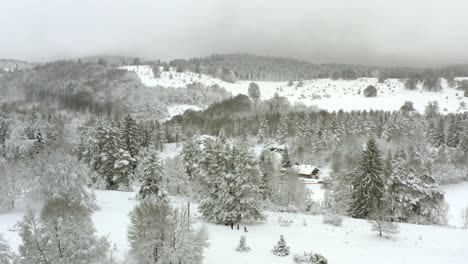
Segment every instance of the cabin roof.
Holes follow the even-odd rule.
[[[301,164],[303,165],[294,165],[293,168],[298,174],[305,175],[311,175],[312,173],[316,168],[315,166],[311,165]]]

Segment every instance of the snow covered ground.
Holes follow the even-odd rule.
[[[197,224],[205,224],[210,234],[210,246],[205,253],[205,264],[257,264],[261,263],[278,264],[292,263],[292,256],[284,257],[277,257],[270,252],[280,235],[284,235],[292,253],[301,253],[305,251],[315,251],[326,256],[331,263],[335,264],[346,263],[374,264],[378,260],[379,264],[413,263],[447,263],[460,264],[465,263],[468,256],[468,230],[434,226],[422,226],[406,224],[400,224],[400,233],[390,238],[380,238],[371,230],[369,225],[366,221],[346,218],[342,227],[336,227],[322,223],[322,216],[314,216],[299,214],[267,212],[268,218],[266,222],[246,225],[248,230],[247,237],[247,245],[251,247],[252,251],[248,253],[238,253],[233,250],[244,231],[232,230],[227,226],[207,223],[200,219],[197,212],[193,209],[193,217]],[[111,191],[97,191],[97,202],[100,208],[93,216],[93,220],[100,235],[106,235],[116,246],[119,258],[123,259],[128,252],[128,243],[126,235],[129,219],[128,215],[136,203],[134,193]],[[11,212],[4,212],[0,214],[0,233],[4,233],[11,246],[16,249],[20,242],[20,238],[12,229],[17,221],[21,219],[26,210],[18,210]],[[447,194],[447,200],[456,212],[460,206],[464,206],[468,192],[468,182],[444,187]],[[279,223],[279,219],[291,221],[289,227]],[[180,202],[175,200],[175,206]]]
[[[445,196],[446,202],[450,205],[448,215],[450,225],[458,227],[462,226],[461,217],[461,210],[468,206],[468,182],[464,182],[462,183],[454,184],[442,186],[443,191],[445,192]]]
[[[356,80],[335,80],[327,79],[305,80],[302,87],[297,87],[298,81],[291,87],[287,86],[287,82],[273,82],[261,81],[257,82],[260,88],[262,99],[268,99],[273,97],[275,93],[287,97],[291,103],[302,103],[308,106],[317,106],[322,109],[333,111],[342,110],[346,111],[357,110],[399,110],[406,100],[413,101],[416,111],[423,111],[429,101],[438,101],[441,111],[446,112],[465,112],[468,108],[460,106],[463,103],[468,106],[468,98],[463,96],[463,92],[447,87],[446,81],[442,81],[443,90],[439,92],[431,92],[423,91],[421,85],[414,91],[404,90],[404,80],[394,79],[389,79],[382,83],[378,83],[376,78],[361,78]],[[151,86],[173,87],[177,88],[184,87],[189,83],[198,82],[208,85],[218,84],[234,95],[247,93],[250,81],[238,81],[234,83],[228,83],[210,76],[191,72],[162,72],[160,78],[154,78],[150,66],[126,66],[121,68],[137,73],[144,85]],[[363,91],[369,85],[377,86],[378,94],[376,98],[364,98]]]

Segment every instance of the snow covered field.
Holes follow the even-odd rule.
[[[411,263],[447,263],[460,264],[465,263],[468,256],[468,230],[434,226],[423,226],[407,224],[400,224],[400,233],[390,238],[380,238],[371,230],[367,221],[346,218],[342,227],[336,227],[322,223],[322,216],[314,216],[299,214],[267,212],[268,220],[262,223],[246,225],[248,230],[247,237],[247,245],[251,247],[252,251],[248,253],[238,253],[233,250],[244,231],[232,230],[228,226],[206,223],[200,219],[197,211],[193,210],[193,216],[197,224],[205,224],[210,234],[210,246],[205,253],[205,264],[253,264],[266,263],[275,264],[292,263],[292,256],[284,257],[273,256],[270,251],[280,235],[284,235],[292,253],[301,253],[305,251],[315,251],[326,256],[331,263],[347,263],[373,264],[377,258],[380,264]],[[97,202],[100,208],[93,216],[93,220],[100,235],[106,235],[116,246],[119,258],[123,259],[128,251],[127,228],[129,221],[128,215],[136,203],[134,193],[111,191],[97,191]],[[11,246],[16,249],[20,242],[18,235],[12,229],[17,221],[21,219],[24,214],[25,210],[0,213],[0,233],[4,233]],[[468,183],[447,186],[443,189],[447,192],[447,200],[455,212],[468,203]],[[291,221],[289,227],[279,223],[279,219]],[[177,206],[179,202],[175,201],[173,205]]]
[[[446,82],[442,81],[443,90],[439,92],[431,92],[423,91],[420,84],[415,92],[404,89],[404,80],[394,79],[389,79],[382,83],[378,83],[376,78],[361,78],[356,80],[335,80],[327,79],[305,80],[302,87],[297,87],[298,81],[291,87],[287,86],[287,82],[273,82],[261,81],[257,82],[260,88],[262,99],[270,99],[276,93],[287,98],[292,103],[302,103],[308,106],[316,106],[322,109],[333,111],[342,110],[346,111],[357,110],[399,110],[405,101],[413,101],[416,111],[423,111],[429,101],[438,101],[440,108],[444,113],[453,112],[463,112],[468,110],[460,104],[468,105],[468,98],[463,96],[463,92],[452,88],[448,88]],[[184,87],[189,83],[198,82],[208,85],[218,84],[234,95],[247,93],[250,81],[238,81],[234,83],[228,83],[210,76],[191,72],[162,72],[160,78],[154,78],[151,67],[147,66],[127,66],[123,68],[137,73],[144,85],[151,86],[173,87],[177,88]],[[375,85],[378,91],[377,97],[371,98],[364,97],[363,91],[369,85]]]
[[[445,196],[446,202],[450,205],[448,215],[450,225],[458,227],[462,225],[461,218],[461,210],[468,206],[468,182],[463,182],[463,183],[447,185],[446,186],[442,186],[442,190],[445,192]]]

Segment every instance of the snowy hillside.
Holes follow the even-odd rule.
[[[446,81],[442,81],[443,90],[439,92],[430,92],[422,90],[421,84],[415,92],[404,89],[404,81],[397,79],[389,79],[382,83],[378,83],[376,78],[363,78],[355,80],[339,80],[325,79],[305,80],[302,87],[298,87],[298,81],[292,86],[288,86],[286,82],[271,82],[261,81],[257,82],[260,88],[262,99],[268,99],[273,97],[275,93],[286,97],[292,103],[302,103],[308,106],[317,106],[322,109],[332,111],[342,110],[346,111],[357,110],[399,110],[405,101],[412,101],[416,110],[422,112],[429,101],[438,101],[441,110],[445,113],[467,111],[468,97],[463,97],[463,92],[447,87]],[[208,85],[218,84],[234,95],[239,94],[247,94],[250,81],[238,81],[234,83],[228,83],[210,76],[191,72],[178,73],[173,71],[167,72],[162,72],[160,78],[154,78],[152,71],[150,66],[127,66],[123,68],[137,73],[144,85],[151,86],[158,86],[179,88],[184,87],[189,83],[198,82]],[[364,97],[363,91],[369,85],[374,85],[378,91],[377,97],[371,98]]]

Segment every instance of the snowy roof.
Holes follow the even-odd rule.
[[[272,143],[274,144],[268,144],[263,147],[265,148],[274,149],[283,150],[288,146],[284,144],[278,144]]]
[[[313,174],[312,173],[316,167],[311,165],[307,165],[303,164],[304,165],[295,165],[293,168],[298,174],[307,175]]]

